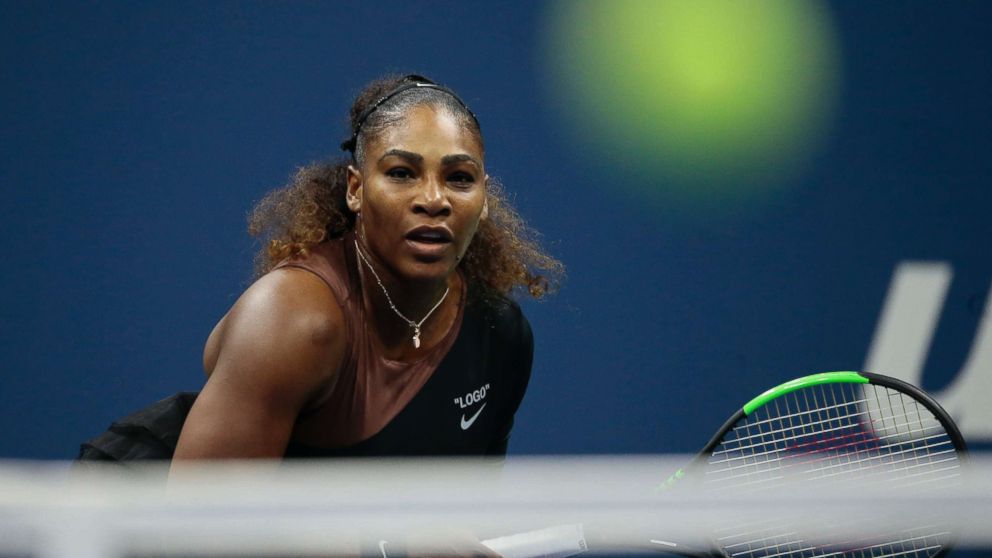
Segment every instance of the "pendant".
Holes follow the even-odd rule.
[[[414,348],[419,348],[421,344],[420,339],[420,327],[416,327],[414,333],[412,340]]]

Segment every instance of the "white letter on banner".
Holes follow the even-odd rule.
[[[953,274],[951,266],[943,262],[903,262],[896,268],[866,360],[865,370],[898,378],[918,386],[922,384],[923,368]],[[963,366],[949,386],[939,392],[932,394],[953,417],[965,437],[971,441],[992,441],[992,405],[988,405],[992,394],[992,291],[991,289],[969,354]]]

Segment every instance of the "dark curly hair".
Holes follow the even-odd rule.
[[[324,163],[315,163],[298,169],[285,186],[269,193],[256,205],[249,217],[249,232],[264,244],[255,259],[256,276],[264,275],[283,259],[306,254],[310,247],[326,240],[340,237],[355,227],[355,216],[346,205],[347,167],[352,161],[361,166],[368,141],[402,120],[407,111],[414,106],[428,105],[451,114],[482,143],[481,131],[475,118],[461,101],[443,90],[428,88],[412,88],[384,101],[383,97],[411,78],[391,76],[373,81],[360,92],[350,110],[349,127],[353,141],[342,144],[352,150],[352,157]],[[459,266],[469,283],[481,290],[483,295],[507,295],[519,288],[539,299],[555,289],[564,271],[562,263],[545,252],[536,241],[536,233],[529,228],[512,206],[498,181],[490,179],[487,189],[488,218],[481,222]],[[382,102],[362,123],[358,119],[375,102]]]

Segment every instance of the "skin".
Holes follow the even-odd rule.
[[[486,216],[486,181],[482,149],[476,137],[448,113],[424,106],[411,108],[403,120],[370,142],[362,169],[349,168],[347,203],[358,216],[358,241],[401,312],[419,321],[449,287],[450,293],[422,328],[420,349],[411,345],[411,329],[395,315],[368,269],[361,265],[363,301],[372,326],[373,339],[388,359],[416,359],[439,342],[452,327],[460,303],[462,280],[456,269],[480,223]],[[343,313],[329,288],[312,273],[291,268],[274,270],[249,287],[212,331],[204,350],[204,365],[208,379],[184,426],[173,461],[173,471],[189,459],[282,457],[290,440],[320,446],[321,403],[332,388],[345,352],[345,323]],[[428,255],[405,237],[409,230],[420,225],[445,226],[452,232],[453,242]],[[304,410],[309,415],[305,422],[296,421]]]
[[[422,328],[422,348],[432,346],[444,336],[455,317],[461,292],[461,277],[455,270],[487,212],[485,183],[489,180],[484,169],[482,149],[474,135],[463,129],[456,118],[427,106],[417,106],[410,110],[401,126],[393,126],[370,144],[362,169],[349,167],[347,204],[358,216],[356,228],[359,245],[399,310],[407,317],[419,321],[450,288],[449,295]],[[360,268],[366,307],[372,309],[372,318],[386,357],[398,360],[416,357],[418,352],[410,344],[411,328],[395,314],[373,275],[364,264]],[[447,227],[454,239],[438,256],[421,254],[406,238],[407,232],[422,225]]]

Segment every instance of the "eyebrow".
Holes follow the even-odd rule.
[[[477,167],[482,168],[482,165],[480,161],[468,154],[455,154],[442,157],[441,161],[443,165],[451,165],[464,162],[470,162],[476,165]]]
[[[411,162],[418,163],[423,162],[423,156],[419,154],[399,149],[389,149],[379,158],[379,162],[390,156],[396,156]],[[474,163],[477,167],[482,168],[481,162],[473,156],[466,154],[454,154],[441,157],[441,163],[444,165],[452,165],[464,162]]]
[[[379,160],[379,162],[389,156],[397,156],[412,162],[416,162],[418,163],[423,161],[423,157],[416,153],[398,149],[391,149],[382,154]]]

